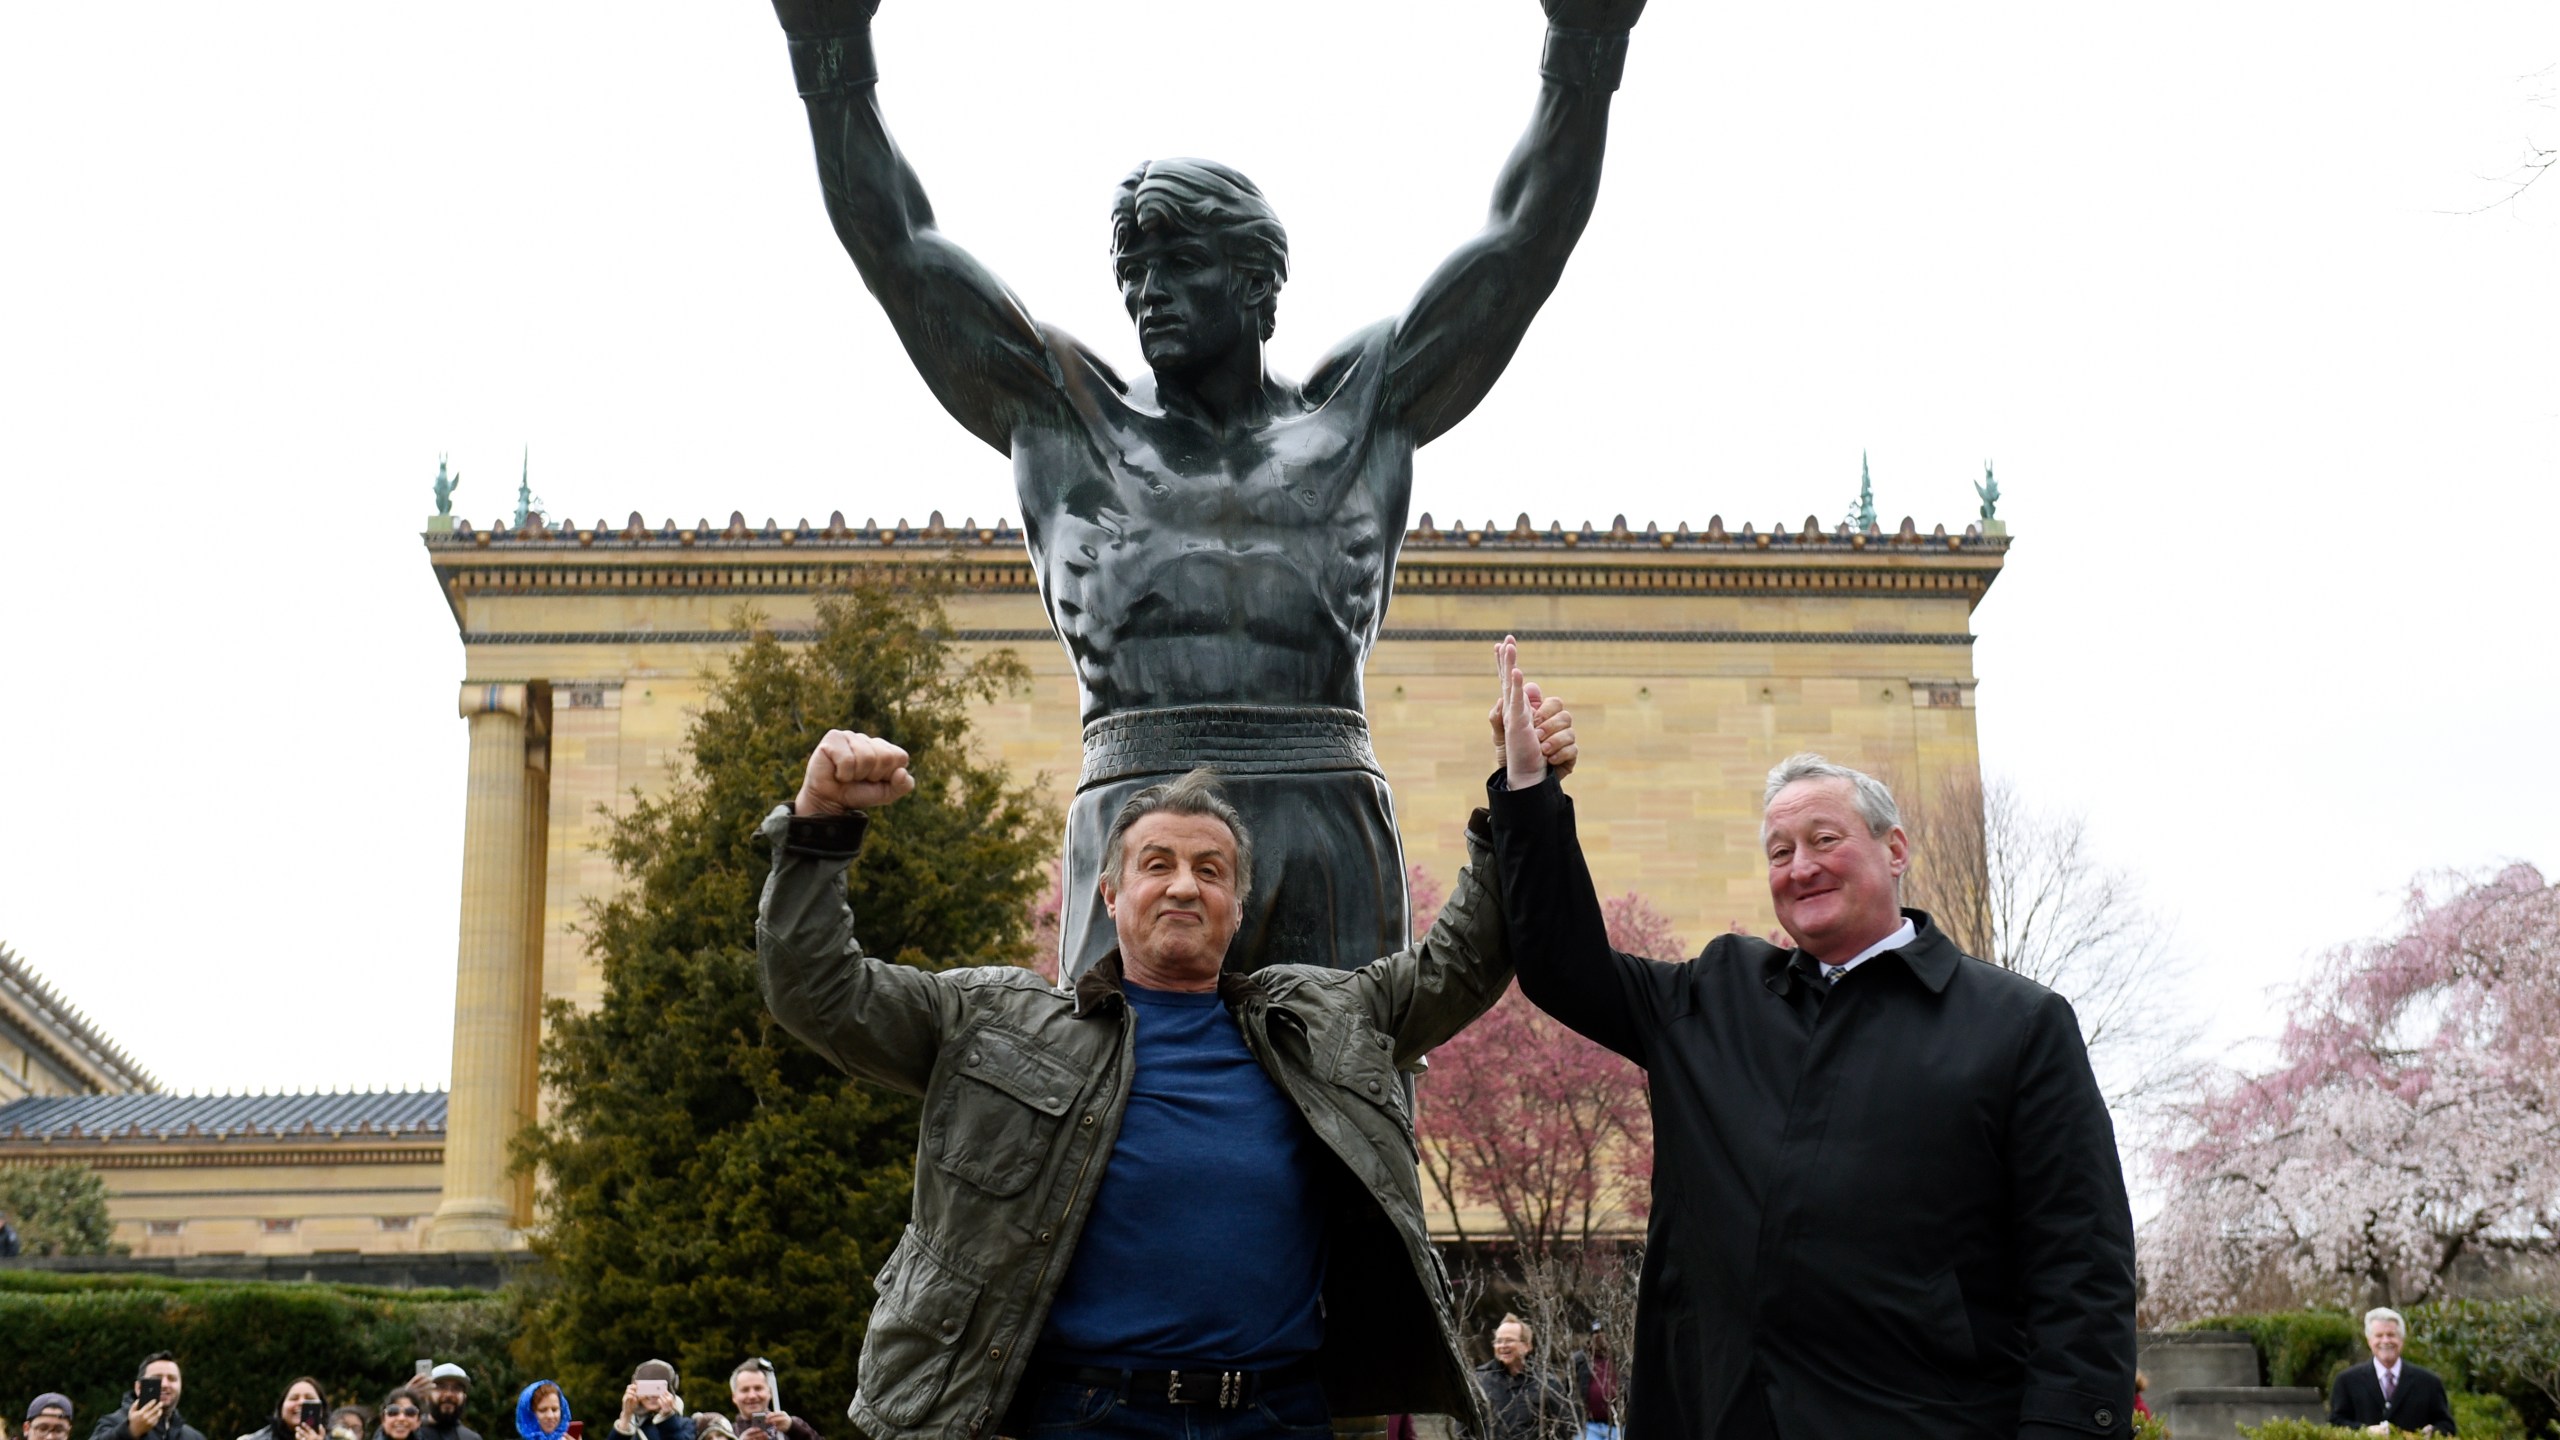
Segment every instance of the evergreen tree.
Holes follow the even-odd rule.
[[[96,1256],[126,1253],[126,1248],[114,1243],[106,1188],[101,1177],[87,1165],[15,1165],[0,1166],[0,1214],[8,1214],[19,1234],[23,1254],[34,1256]]]
[[[968,749],[968,709],[1028,679],[1010,651],[966,661],[951,648],[940,590],[910,583],[875,580],[820,598],[815,641],[800,649],[759,632],[722,677],[690,729],[677,781],[662,798],[634,798],[607,845],[624,885],[592,913],[586,933],[603,970],[604,1000],[593,1012],[551,1003],[543,1066],[551,1117],[518,1143],[519,1163],[537,1166],[543,1194],[536,1247],[549,1261],[549,1277],[526,1298],[526,1360],[595,1407],[609,1408],[636,1361],[657,1355],[678,1365],[695,1408],[725,1404],[724,1375],[745,1356],[767,1356],[782,1368],[795,1411],[837,1415],[850,1395],[875,1273],[908,1216],[918,1108],[913,1098],[855,1085],[779,1028],[760,999],[754,949],[755,911],[771,857],[754,832],[766,813],[796,793],[808,753],[829,727],[887,737],[912,754],[916,794],[875,817],[849,885],[867,951],[921,966],[1020,962],[1058,820],[1033,789]]]

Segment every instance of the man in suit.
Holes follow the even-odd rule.
[[[2135,1374],[2133,1234],[2112,1128],[2070,1006],[2056,993],[1960,952],[1925,914],[1897,906],[1909,850],[1890,791],[1867,775],[1802,754],[1770,772],[1762,833],[1773,902],[1795,949],[1728,934],[1682,965],[1614,953],[1575,833],[1572,805],[1531,747],[1513,747],[1488,790],[1511,945],[1523,992],[1558,1020],[1647,1069],[1656,1140],[1649,1241],[1641,1277],[1626,1440],[1814,1440],[1873,1435],[2055,1439],[2129,1434]],[[1525,715],[1523,686],[1509,641],[1497,647],[1510,715]]]
[[[2402,1360],[2406,1326],[2400,1314],[2391,1308],[2375,1308],[2364,1316],[2365,1335],[2372,1362],[2352,1367],[2335,1377],[2330,1402],[2330,1424],[2362,1427],[2378,1435],[2393,1427],[2449,1435],[2459,1434],[2444,1385],[2435,1373]]]

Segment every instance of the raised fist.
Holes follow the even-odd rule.
[[[868,29],[878,7],[878,0],[774,0],[775,11],[783,29],[791,35],[812,36],[852,34]]]
[[[893,802],[914,790],[914,781],[907,768],[909,754],[894,744],[852,731],[830,730],[809,758],[803,784],[793,804],[794,814],[806,817],[829,816],[876,808]]]
[[[1645,0],[1541,0],[1550,24],[1561,28],[1601,32],[1630,31],[1644,8]]]

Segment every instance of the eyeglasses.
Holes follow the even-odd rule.
[[[409,1417],[420,1416],[421,1412],[418,1408],[403,1406],[393,1406],[385,1409],[382,1413],[386,1418]]]
[[[69,1421],[58,1418],[46,1418],[27,1422],[25,1432],[29,1435],[43,1435],[66,1436],[70,1433],[71,1426]]]

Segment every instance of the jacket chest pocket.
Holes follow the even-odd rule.
[[[894,1425],[911,1425],[921,1420],[943,1393],[984,1284],[945,1261],[914,1226],[909,1226],[875,1280],[877,1298],[870,1316],[859,1363],[858,1382],[862,1401]]]
[[[1011,1196],[1024,1190],[1039,1173],[1080,1088],[1074,1071],[1041,1050],[1026,1036],[989,1024],[963,1038],[951,1074],[926,1123],[925,1147],[936,1164],[953,1176],[994,1196]]]
[[[1391,1042],[1387,1036],[1366,1025],[1345,1026],[1326,1066],[1325,1079],[1356,1101],[1384,1112],[1405,1133],[1408,1145],[1412,1144],[1411,1123],[1408,1115],[1404,1079],[1393,1063]]]

